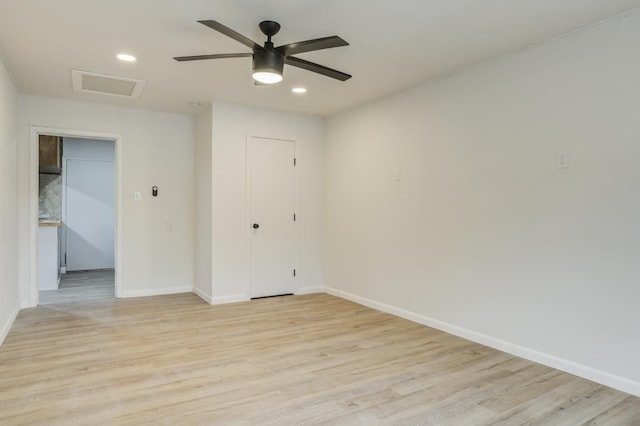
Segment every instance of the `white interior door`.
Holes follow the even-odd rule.
[[[67,271],[102,269],[113,269],[115,264],[114,260],[115,222],[115,168],[113,162],[88,160],[68,159],[65,164],[66,170],[66,259]]]
[[[260,297],[294,293],[294,277],[293,273],[295,257],[294,212],[294,175],[294,141],[289,141],[251,137],[248,142],[249,178],[250,253],[250,297]]]

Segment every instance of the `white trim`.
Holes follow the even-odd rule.
[[[2,344],[9,333],[20,311],[20,306],[17,306],[11,314],[8,319],[5,323],[0,330],[0,345]]]
[[[208,303],[212,305],[212,296],[199,288],[195,286],[194,285],[192,292]]]
[[[245,277],[244,290],[246,295],[251,295],[251,252],[252,248],[251,217],[251,173],[249,148],[251,135],[247,132],[245,135],[245,174],[246,178],[245,187],[245,200],[244,198],[246,219],[245,226]],[[215,298],[218,299],[225,299],[225,297]],[[221,303],[231,303],[229,302],[218,302]]]
[[[302,295],[318,293],[322,293],[326,292],[326,291],[325,287],[321,286],[306,286],[297,288],[294,292],[295,295]]]
[[[215,275],[214,252],[215,248],[214,243],[215,226],[214,217],[215,197],[214,186],[215,181],[214,174],[214,149],[216,149],[213,136],[213,128],[214,118],[213,107],[212,104],[209,111],[211,120],[211,128],[210,139],[211,146],[209,163],[206,165],[210,167],[210,189],[211,193],[210,200],[210,217],[204,219],[209,221],[210,227],[210,239],[207,243],[211,251],[210,252],[209,265],[210,273],[209,298],[208,303],[213,304],[214,283]],[[245,248],[245,259],[246,257],[246,246]],[[194,168],[194,174],[195,172],[195,166]],[[194,290],[196,287],[194,284]]]
[[[124,290],[122,278],[123,264],[122,250],[123,242],[123,235],[122,231],[124,198],[123,181],[123,160],[122,147],[123,145],[121,136],[116,136],[115,143],[116,190],[116,223],[115,227],[116,231],[115,260],[115,288],[116,298],[121,298]]]
[[[116,232],[115,255],[115,289],[117,298],[122,297],[122,230],[122,208],[123,204],[122,159],[122,139],[121,135],[78,130],[63,129],[32,125],[30,129],[30,141],[29,196],[29,293],[28,307],[36,307],[39,302],[37,265],[38,194],[38,178],[39,174],[38,165],[39,161],[38,136],[42,134],[64,137],[70,137],[90,139],[109,140],[115,142],[116,194],[115,206],[116,210],[116,221],[115,228]]]
[[[244,302],[248,301],[251,299],[249,297],[243,294],[239,295],[235,295],[218,297],[212,297],[212,299],[211,304],[214,305],[231,303]]]
[[[166,288],[154,289],[150,289],[127,291],[122,291],[122,298],[131,298],[153,296],[174,294],[187,293],[192,293],[194,289],[193,286],[183,286],[179,287]]]
[[[39,167],[39,155],[38,136],[41,132],[32,125],[30,137],[30,156],[29,189],[30,194],[29,203],[29,272],[29,307],[33,307],[37,306],[39,302],[38,285],[38,268],[37,245],[38,217]]]
[[[408,320],[428,326],[502,351],[538,363],[573,374],[578,376],[636,396],[640,396],[640,382],[633,381],[619,376],[565,359],[489,336],[445,322],[421,315],[396,307],[326,286],[325,291],[329,294],[352,301],[359,304],[404,318]]]

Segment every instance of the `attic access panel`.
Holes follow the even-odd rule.
[[[133,98],[138,98],[147,82],[141,80],[125,78],[78,70],[71,70],[73,88],[75,91],[113,96]]]

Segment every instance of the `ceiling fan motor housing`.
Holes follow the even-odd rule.
[[[278,52],[272,49],[265,48],[263,49],[258,49],[254,50],[253,59],[253,72],[271,72],[282,75],[284,66],[284,56]]]

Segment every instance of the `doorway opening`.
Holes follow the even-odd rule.
[[[119,179],[118,158],[119,136],[34,127],[32,128],[31,149],[31,226],[32,236],[31,240],[30,283],[31,306],[114,299],[119,295],[118,277],[119,273],[118,196]]]

